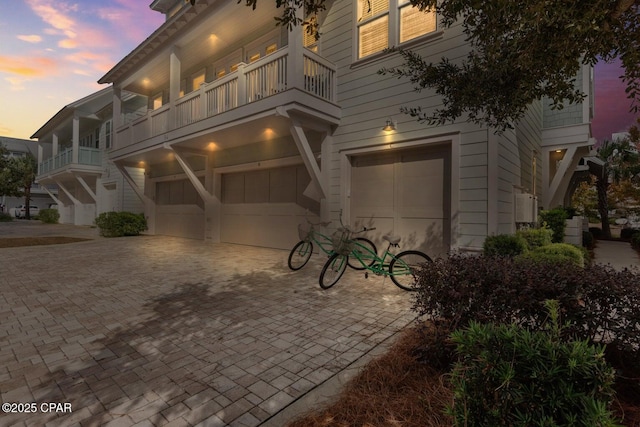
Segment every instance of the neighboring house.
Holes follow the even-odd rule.
[[[517,223],[535,220],[536,196],[540,207],[553,207],[565,200],[573,168],[589,151],[592,96],[585,104],[552,112],[536,101],[514,129],[498,135],[491,129],[463,121],[439,126],[427,126],[399,113],[400,106],[438,107],[442,100],[431,91],[414,92],[410,82],[376,74],[380,68],[401,65],[400,56],[383,51],[388,46],[410,47],[430,61],[438,62],[443,55],[463,56],[468,49],[460,25],[442,31],[434,14],[417,12],[407,1],[330,0],[319,19],[321,39],[317,42],[298,26],[291,31],[275,26],[273,17],[281,12],[272,1],[259,1],[256,10],[229,1],[197,0],[194,7],[184,0],[155,0],[150,7],[166,15],[166,22],[98,81],[113,86],[113,131],[107,155],[141,197],[151,233],[289,249],[297,240],[297,225],[309,211],[312,218],[332,219],[335,228],[341,212],[345,222],[377,228],[367,236],[379,241],[388,233],[402,236],[401,248],[420,248],[433,257],[453,249],[480,250],[486,235],[513,232]],[[144,170],[144,185],[131,176],[131,166]],[[590,69],[585,69],[580,83],[589,89],[592,80]]]
[[[0,137],[0,146],[7,148],[9,157],[22,157],[29,153],[37,158],[37,154],[38,146],[37,142],[29,140],[6,137]],[[45,209],[56,202],[49,194],[57,195],[57,189],[54,185],[47,188],[35,182],[31,187],[30,206],[36,206],[40,209]],[[0,204],[4,206],[4,212],[9,213],[17,206],[25,204],[25,197],[11,197],[0,195]]]
[[[60,215],[60,222],[78,225],[92,225],[97,215],[103,212],[125,210],[135,212],[143,212],[143,205],[119,171],[105,154],[112,145],[112,112],[113,88],[107,88],[86,97],[64,107],[36,132],[31,138],[38,138],[38,167],[37,182],[44,186],[55,185],[59,190],[57,194],[50,193],[57,204]],[[135,182],[137,187],[144,185],[143,170],[135,167],[124,169]]]

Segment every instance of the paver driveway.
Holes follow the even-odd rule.
[[[323,258],[317,254],[303,270],[292,273],[286,266],[286,251],[155,236],[143,236],[132,238],[100,239],[64,245],[0,249],[0,390],[2,402],[36,403],[36,413],[0,413],[0,425],[158,425],[257,426],[353,362],[412,320],[411,295],[379,277],[364,279],[361,273],[350,270],[332,290],[321,290],[316,282]],[[42,412],[46,403],[71,403],[72,413]]]

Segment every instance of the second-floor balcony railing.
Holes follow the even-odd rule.
[[[65,149],[56,155],[46,160],[39,164],[39,174],[49,173],[65,166],[73,164],[91,166],[101,166],[101,152],[99,149],[86,147],[78,147],[78,158],[77,163],[74,163],[73,158],[73,149],[69,148]]]
[[[328,61],[312,51],[303,48],[301,69],[302,79],[298,80],[291,79],[289,61],[301,60],[290,56],[287,46],[251,64],[240,64],[237,71],[210,83],[202,84],[199,89],[150,112],[116,129],[118,146],[124,146],[147,139],[225,112],[239,106],[251,103],[295,87],[328,102],[336,102],[336,67]]]

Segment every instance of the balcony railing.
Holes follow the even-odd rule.
[[[249,65],[240,63],[237,71],[210,83],[202,84],[199,89],[157,109],[151,111],[116,130],[118,145],[124,146],[163,134],[173,129],[177,129],[225,112],[242,105],[249,104],[284,91],[293,87],[297,87],[317,97],[329,102],[336,102],[336,66],[314,52],[304,49],[301,58],[292,58],[289,54],[289,48],[285,47]],[[291,76],[289,62],[293,60],[302,60],[303,79],[295,81]]]
[[[59,153],[55,156],[46,160],[39,164],[39,174],[48,173],[60,168],[73,164],[73,148],[67,148]],[[102,159],[100,150],[95,148],[83,147],[78,147],[78,161],[74,164],[93,166],[101,166]]]

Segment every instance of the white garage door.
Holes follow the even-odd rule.
[[[318,221],[319,203],[303,195],[311,180],[307,171],[303,165],[224,174],[222,178],[222,208],[221,241],[226,242],[284,249],[290,249],[298,240],[297,224],[303,221],[308,209],[311,220]]]
[[[401,236],[400,250],[419,249],[433,257],[447,252],[450,244],[450,184],[451,180],[450,165],[450,146],[442,146],[372,154],[352,157],[350,204],[351,224],[377,228],[367,234],[380,248],[387,246],[381,238],[385,234]]]

